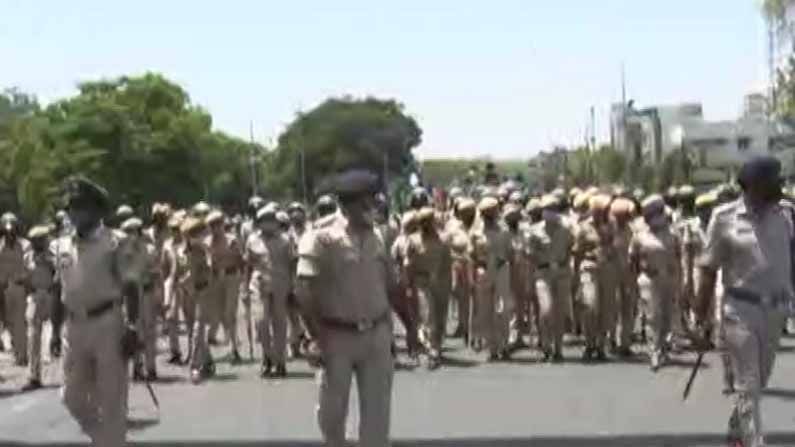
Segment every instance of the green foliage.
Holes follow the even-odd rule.
[[[279,138],[277,147],[268,162],[266,185],[268,190],[283,195],[295,197],[310,196],[325,176],[350,167],[369,168],[383,175],[386,171],[391,178],[407,174],[415,166],[411,150],[421,143],[422,132],[415,120],[404,112],[404,107],[396,101],[367,98],[362,100],[349,97],[329,99],[308,112],[300,113]],[[302,183],[302,163],[306,185],[305,192]],[[386,161],[388,169],[383,169]]]
[[[181,207],[205,199],[230,205],[241,203],[250,192],[249,155],[262,153],[261,147],[213,130],[211,117],[204,109],[191,103],[188,94],[179,86],[159,75],[150,73],[139,77],[123,77],[80,84],[78,95],[54,103],[41,110],[34,99],[15,91],[8,91],[0,96],[0,207],[21,211],[29,219],[40,219],[49,212],[57,187],[66,176],[78,173],[90,176],[108,188],[114,202],[142,206],[163,199]]]

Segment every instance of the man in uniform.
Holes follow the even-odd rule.
[[[32,249],[25,253],[25,267],[28,273],[27,283],[28,289],[26,316],[27,324],[29,371],[28,382],[23,386],[22,391],[32,391],[42,387],[41,374],[42,346],[42,330],[43,322],[50,318],[54,299],[53,290],[55,268],[52,253],[49,249],[49,226],[36,226],[29,231],[28,236]]]
[[[183,312],[188,332],[188,353],[192,353],[193,333],[193,327],[195,319],[195,308],[193,298],[187,294],[187,287],[189,280],[189,270],[185,239],[180,228],[184,220],[176,212],[168,221],[170,236],[165,242],[163,247],[162,268],[164,279],[164,295],[165,323],[170,353],[168,364],[182,364],[182,355],[179,343],[179,313]]]
[[[121,447],[125,443],[128,386],[125,356],[131,355],[138,338],[135,327],[138,316],[138,301],[134,285],[143,273],[127,265],[120,254],[123,244],[102,223],[102,216],[108,211],[108,197],[104,189],[84,178],[74,178],[67,181],[66,188],[69,217],[75,228],[75,233],[58,239],[56,266],[62,286],[62,297],[67,316],[65,336],[63,368],[64,372],[63,402],[95,447]],[[122,309],[122,301],[126,304],[126,317]]]
[[[53,358],[60,357],[62,344],[62,328],[65,317],[65,309],[61,301],[60,280],[56,277],[54,280],[54,285],[52,293],[55,298],[51,310],[51,325],[50,353]],[[56,255],[57,243],[58,239],[71,233],[73,229],[67,214],[63,209],[56,212],[54,219],[53,239],[50,243],[50,251]]]
[[[263,363],[261,369],[261,378],[267,378],[272,375],[276,377],[286,377],[287,333],[287,300],[292,288],[294,248],[287,234],[279,230],[279,224],[276,217],[276,208],[271,205],[266,205],[257,214],[257,231],[250,236],[245,245],[244,258],[251,271],[249,288],[251,299],[261,302],[263,306],[263,316],[258,325],[258,335],[263,351]]]
[[[289,323],[289,350],[292,357],[299,357],[301,354],[301,347],[307,339],[305,332],[305,327],[301,313],[301,310],[296,298],[294,289],[288,294],[287,308]],[[290,221],[290,226],[287,234],[292,246],[293,253],[297,253],[297,248],[298,242],[306,230],[306,211],[303,205],[299,202],[293,202],[288,205],[286,213]],[[291,272],[295,272],[295,265],[297,262],[297,257],[293,255],[292,260]],[[291,278],[291,286],[294,286],[294,282]]]
[[[242,253],[242,245],[234,233],[226,231],[224,227],[224,214],[217,210],[212,212],[206,217],[206,222],[210,229],[210,233],[205,240],[205,244],[209,247],[212,262],[214,278],[213,285],[214,302],[216,303],[217,317],[214,325],[219,324],[223,326],[226,338],[230,341],[232,346],[231,359],[232,364],[239,364],[242,360],[239,351],[239,343],[237,331],[237,315],[241,276],[243,264]]]
[[[513,256],[509,233],[499,223],[500,208],[498,198],[484,197],[478,206],[483,222],[481,228],[473,228],[470,234],[470,254],[472,261],[475,294],[474,319],[478,324],[472,329],[476,335],[475,340],[483,339],[489,351],[489,361],[508,360],[510,355],[507,345],[510,332],[510,321],[514,313],[515,303],[510,283],[510,262]]]
[[[299,247],[298,278],[301,283],[299,295],[318,337],[321,359],[318,421],[326,446],[339,447],[346,445],[345,429],[352,376],[356,376],[361,413],[358,443],[370,447],[385,447],[389,445],[389,434],[393,368],[391,351],[392,333],[390,304],[407,326],[408,342],[412,349],[416,342],[416,328],[407,314],[405,300],[398,299],[398,285],[387,249],[373,226],[372,211],[377,181],[376,176],[366,171],[350,171],[335,177],[332,186],[339,197],[342,213],[328,218],[332,221],[302,239]]]
[[[30,243],[18,235],[19,225],[17,218],[13,213],[5,213],[0,218],[0,297],[0,302],[5,304],[5,322],[9,330],[16,363],[19,366],[28,366],[28,345],[25,313],[26,309],[26,293],[25,286],[27,274],[24,261],[25,254],[30,248]]]
[[[510,240],[512,248],[511,271],[510,275],[512,291],[516,304],[512,324],[513,336],[512,334],[511,349],[515,350],[526,346],[523,339],[523,335],[529,335],[529,328],[531,320],[530,295],[531,281],[530,283],[531,264],[529,258],[526,233],[520,224],[522,220],[521,200],[513,201],[514,195],[519,191],[515,191],[511,195],[503,213],[503,219],[510,235]]]
[[[715,289],[716,273],[721,270],[724,287],[724,304],[723,329],[727,351],[734,374],[733,410],[728,424],[731,446],[756,447],[765,445],[759,404],[762,390],[766,387],[772,372],[786,310],[793,297],[792,283],[793,211],[781,205],[781,163],[773,156],[757,156],[745,163],[738,172],[738,181],[742,189],[742,198],[715,209],[707,230],[707,240],[703,254],[698,263],[701,269],[700,283],[698,287],[697,316],[702,328],[710,323],[709,309]]]
[[[162,265],[163,247],[165,242],[169,236],[169,232],[167,225],[171,213],[171,209],[169,205],[164,203],[155,203],[152,208],[151,225],[143,232],[147,237],[154,248],[157,261],[153,266],[154,270],[151,272],[153,289],[151,293],[156,312],[156,317],[164,317],[165,310],[163,306],[164,298],[164,292],[163,288],[165,276],[162,271]]]
[[[121,223],[120,228],[124,242],[124,248],[119,256],[125,256],[124,262],[144,272],[139,281],[134,284],[137,289],[139,316],[136,329],[142,340],[143,348],[133,360],[133,380],[144,380],[144,368],[148,380],[157,380],[156,363],[157,335],[156,330],[156,305],[154,293],[154,279],[153,273],[159,265],[154,245],[142,234],[143,224],[139,218],[133,217]]]
[[[208,329],[215,316],[215,297],[213,293],[212,260],[208,247],[205,242],[206,228],[205,218],[199,216],[203,213],[194,210],[194,216],[187,217],[181,226],[182,233],[185,240],[184,254],[187,258],[189,274],[189,282],[186,287],[188,295],[195,301],[196,321],[193,336],[193,349],[190,354],[190,377],[193,384],[198,384],[202,379],[213,375],[215,371],[214,363],[208,346],[209,342],[209,336]]]
[[[637,300],[635,275],[632,270],[629,260],[629,248],[633,233],[629,225],[635,216],[635,205],[631,200],[623,198],[616,198],[610,206],[610,215],[615,225],[615,231],[614,244],[616,253],[618,305],[618,318],[620,325],[620,332],[616,354],[623,357],[628,357],[632,355],[631,346],[635,323],[635,315],[637,304]]]
[[[454,333],[454,337],[463,337],[469,344],[472,298],[472,280],[471,276],[472,268],[468,250],[469,246],[469,234],[476,216],[476,202],[469,197],[463,197],[454,205],[455,217],[448,222],[446,237],[451,247],[452,263],[452,294],[456,302],[458,319],[457,326]]]
[[[559,209],[558,199],[551,195],[545,195],[538,204],[542,212],[542,220],[531,226],[528,236],[528,248],[535,273],[534,289],[538,305],[538,323],[539,341],[545,360],[558,362],[563,359],[562,346],[564,327],[564,315],[567,311],[570,291],[571,272],[570,268],[570,255],[573,242],[573,236],[569,228],[563,224]]]
[[[681,247],[678,237],[670,225],[662,196],[654,195],[642,201],[642,212],[646,225],[646,229],[635,234],[630,244],[629,251],[630,264],[636,276],[642,306],[651,330],[652,335],[648,346],[651,370],[656,372],[661,365],[666,361],[669,349],[668,336],[671,330],[673,310],[677,297],[681,290],[679,286],[681,275],[680,253]]]
[[[590,216],[579,224],[576,235],[573,250],[575,258],[575,266],[579,279],[579,296],[581,307],[581,317],[586,344],[582,359],[589,361],[594,358],[601,361],[606,359],[605,351],[606,335],[611,332],[610,323],[614,321],[614,312],[616,292],[615,281],[615,248],[613,244],[614,233],[608,221],[608,211],[611,200],[609,195],[597,194],[589,199]]]
[[[335,200],[332,196],[328,195],[323,195],[319,197],[315,206],[315,209],[318,220],[319,219],[332,214],[337,211],[337,204]]]
[[[699,230],[700,225],[699,220],[695,213],[695,191],[692,186],[686,185],[679,188],[677,199],[679,203],[679,219],[675,227],[676,232],[682,247],[680,248],[682,268],[681,285],[682,289],[678,296],[680,298],[674,313],[675,322],[679,327],[681,332],[688,332],[693,319],[691,315],[695,298],[695,261],[700,255],[704,243]]]
[[[424,207],[417,212],[417,220],[421,230],[409,235],[404,262],[410,290],[416,291],[420,313],[419,339],[424,345],[428,357],[427,368],[436,369],[441,363],[442,346],[446,329],[452,268],[450,250],[436,228],[434,208]]]

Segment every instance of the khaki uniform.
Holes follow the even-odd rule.
[[[615,328],[615,324],[612,326],[618,335],[618,346],[627,349],[631,347],[635,323],[637,304],[637,289],[636,276],[632,271],[629,256],[631,242],[634,233],[628,224],[625,228],[616,228],[614,243],[616,256],[617,282],[617,323],[620,327],[620,332]]]
[[[177,242],[174,238],[169,238],[164,245],[163,254],[163,261],[169,271],[164,281],[164,298],[165,316],[169,348],[172,354],[176,354],[180,352],[178,332],[180,312],[184,315],[188,336],[188,353],[192,353],[193,343],[193,333],[196,309],[194,296],[189,292],[188,288],[191,284],[190,272],[187,249],[184,241]]]
[[[616,287],[615,248],[613,244],[613,231],[608,223],[597,225],[592,218],[588,218],[579,225],[575,240],[573,251],[579,262],[579,293],[578,298],[581,308],[581,316],[584,334],[586,338],[586,348],[601,350],[605,348],[605,337],[608,332],[612,332],[615,328]]]
[[[651,331],[651,336],[648,342],[648,350],[654,367],[658,366],[661,359],[668,351],[667,340],[672,328],[673,311],[679,291],[680,278],[679,269],[679,239],[669,226],[654,230],[647,228],[634,236],[630,244],[629,253],[631,261],[638,269],[637,283],[641,305]]]
[[[292,266],[295,255],[292,243],[287,234],[278,232],[270,236],[258,231],[251,234],[246,243],[244,254],[245,259],[252,269],[249,290],[252,300],[259,300],[263,305],[263,319],[258,322],[258,332],[259,340],[262,344],[264,358],[279,364],[285,362],[287,349],[287,303],[288,295],[292,290]]]
[[[564,316],[567,312],[572,278],[569,260],[574,237],[566,225],[551,225],[542,221],[531,226],[528,236],[528,248],[535,271],[535,280],[534,284],[535,294],[538,301],[539,325],[539,335],[541,347],[546,355],[560,354],[562,349],[562,342],[564,330]]]
[[[523,335],[529,333],[529,327],[531,320],[531,306],[530,302],[531,292],[531,287],[534,288],[531,276],[531,263],[529,257],[529,250],[527,242],[527,235],[520,227],[514,231],[509,229],[512,255],[510,273],[512,291],[516,302],[515,311],[512,324],[513,328],[516,332],[517,339],[521,339]]]
[[[704,235],[698,217],[694,216],[686,218],[680,218],[676,227],[676,232],[679,238],[680,243],[682,280],[679,305],[677,311],[678,320],[692,321],[690,312],[693,308],[695,297],[695,285],[698,273],[695,264],[696,259],[699,257],[704,246]]]
[[[446,330],[451,282],[451,260],[450,249],[435,229],[431,235],[419,230],[408,237],[404,262],[410,277],[410,281],[417,293],[419,308],[419,337],[432,356],[440,356],[443,341]]]
[[[151,282],[146,285],[152,289],[147,291],[154,306],[155,316],[163,316],[164,308],[164,280],[161,267],[162,266],[163,250],[165,243],[169,236],[167,229],[160,230],[154,227],[149,227],[144,233],[153,247],[153,252],[151,255],[156,259],[150,276]]]
[[[395,271],[384,243],[377,231],[362,235],[351,232],[344,217],[335,216],[329,225],[303,238],[299,245],[298,277],[312,282],[314,314],[320,325],[321,335],[319,339],[322,356],[318,413],[318,421],[326,446],[339,447],[345,445],[345,428],[352,376],[356,376],[360,411],[359,444],[370,447],[385,447],[389,445],[390,410],[393,372],[393,362],[391,353],[392,329],[388,291],[396,286]]]
[[[56,267],[62,284],[62,299],[68,316],[65,329],[64,358],[63,362],[64,376],[63,400],[67,408],[83,430],[92,440],[95,446],[123,446],[126,430],[127,370],[121,347],[124,324],[122,310],[122,281],[138,281],[143,273],[127,268],[120,253],[120,242],[109,229],[100,226],[94,233],[86,238],[78,240],[76,236],[64,236],[57,241]]]
[[[456,219],[448,221],[446,233],[446,238],[451,249],[451,254],[452,276],[451,281],[452,295],[456,302],[458,319],[458,327],[462,334],[468,334],[471,316],[470,311],[472,296],[472,265],[468,250],[469,246],[469,237],[468,232],[463,223]]]
[[[52,293],[55,277],[54,255],[48,250],[38,253],[31,250],[25,253],[25,267],[28,272],[31,289],[28,295],[25,316],[27,327],[29,371],[29,379],[41,381],[42,339],[42,327],[44,321],[51,318],[55,298]]]
[[[510,234],[499,225],[488,226],[484,223],[479,229],[473,228],[470,232],[470,243],[469,254],[473,262],[474,295],[473,322],[475,327],[471,328],[474,337],[484,339],[491,355],[497,355],[507,347],[510,331],[510,321],[515,311],[515,303],[510,281],[510,261],[513,257]]]
[[[213,300],[216,304],[214,321],[213,326],[222,325],[227,339],[231,342],[233,352],[239,352],[239,342],[237,334],[237,316],[240,291],[242,255],[242,245],[233,233],[225,233],[219,238],[209,235],[204,242],[208,246],[212,261],[214,278],[211,292],[214,296]],[[214,333],[211,327],[210,334]]]
[[[27,333],[25,313],[27,306],[26,294],[24,283],[27,273],[24,260],[25,255],[30,249],[30,243],[25,239],[18,237],[12,242],[5,238],[0,238],[0,299],[0,303],[4,304],[5,323],[10,332],[12,345],[17,365],[27,365],[28,361],[27,355],[28,349]]]
[[[772,371],[788,304],[793,296],[791,281],[791,243],[793,232],[790,210],[782,206],[771,206],[761,214],[753,213],[742,198],[715,209],[708,228],[705,249],[699,263],[711,269],[721,271],[724,290],[723,315],[723,331],[734,378],[733,410],[730,425],[730,434],[743,440],[744,445],[751,447],[764,445],[759,404],[762,390],[766,387]]]
[[[306,330],[301,315],[301,310],[296,298],[295,290],[291,288],[291,292],[288,295],[287,311],[289,324],[288,341],[292,351],[292,355],[295,356],[299,354],[298,350],[301,340],[305,335]],[[298,242],[302,236],[306,231],[306,229],[297,230],[292,226],[288,234],[292,249],[292,254],[297,253],[297,248]],[[294,254],[291,260],[292,264],[290,269],[291,275],[294,275],[297,258]],[[292,288],[294,285],[293,277],[291,276],[290,282]]]
[[[213,363],[208,345],[209,328],[217,313],[217,297],[213,292],[212,258],[209,251],[209,246],[203,243],[203,238],[194,240],[181,247],[182,251],[178,256],[187,258],[187,265],[189,276],[186,286],[187,293],[195,304],[195,321],[193,335],[193,350],[190,355],[190,366],[192,370],[205,368]]]

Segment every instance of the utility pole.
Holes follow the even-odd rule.
[[[253,119],[250,123],[250,140],[251,146],[249,152],[249,161],[252,193],[252,197],[253,196],[258,194],[258,183],[256,171],[255,148],[254,140],[253,123]]]

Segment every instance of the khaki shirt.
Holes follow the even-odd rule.
[[[616,227],[613,242],[617,264],[623,273],[629,269],[629,247],[634,234],[628,223],[625,227]]]
[[[669,226],[655,231],[648,228],[634,235],[630,242],[629,251],[630,260],[640,267],[641,271],[652,277],[663,274],[667,278],[678,278],[679,266],[680,240],[674,231]]]
[[[68,310],[79,313],[90,310],[111,301],[120,301],[122,296],[122,277],[132,280],[141,279],[134,276],[141,272],[126,264],[127,260],[121,253],[121,247],[127,247],[108,227],[100,226],[91,235],[82,239],[73,234],[58,238],[55,247],[55,265],[62,287],[62,301]]]
[[[318,282],[316,289],[323,291],[322,296],[313,296],[320,317],[337,319],[350,322],[369,321],[382,317],[390,308],[388,294],[397,284],[393,265],[381,235],[375,229],[362,235],[355,234],[349,230],[347,220],[338,214],[331,223],[322,228],[317,229],[302,239],[299,243],[297,273],[299,277],[311,279]]]
[[[186,281],[189,275],[189,266],[187,249],[184,241],[177,243],[173,238],[169,238],[165,243],[163,249],[163,258],[164,262],[168,267],[168,279],[173,283]]]
[[[414,274],[418,285],[428,285],[432,283],[438,285],[449,285],[451,281],[451,258],[450,249],[437,233],[434,237],[419,231],[408,237],[404,262],[405,267]]]
[[[736,200],[715,209],[707,229],[706,242],[699,264],[714,270],[722,270],[723,288],[734,287],[743,288],[764,297],[775,299],[788,299],[792,298],[790,243],[793,237],[793,230],[789,208],[778,205],[771,206],[759,215],[746,206],[744,198]]]
[[[473,228],[470,232],[469,256],[477,264],[485,266],[487,273],[496,274],[499,266],[512,260],[511,234],[499,225],[487,226],[485,224],[479,229]]]
[[[8,283],[23,279],[26,275],[26,270],[23,260],[26,252],[30,251],[30,243],[26,239],[20,238],[16,238],[13,243],[9,243],[6,238],[0,236],[0,283]]]
[[[179,257],[187,258],[187,266],[193,287],[202,288],[206,287],[213,277],[212,268],[213,270],[212,259],[210,253],[210,249],[208,245],[204,243],[204,238],[190,243],[186,242],[179,247],[180,250]]]
[[[209,248],[210,254],[212,258],[212,263],[216,273],[223,273],[230,268],[239,268],[242,260],[242,248],[238,239],[233,233],[225,233],[220,237],[216,237],[212,234],[207,237],[204,242]]]
[[[571,251],[573,242],[573,235],[569,227],[563,224],[555,225],[549,225],[543,220],[532,225],[527,235],[527,245],[529,254],[534,266],[543,266],[544,264],[562,266],[568,266]]]
[[[256,231],[250,235],[246,243],[244,254],[244,260],[252,267],[254,275],[259,275],[270,288],[271,293],[277,296],[287,296],[292,289],[293,275],[293,268],[295,253],[292,241],[286,233],[278,232],[268,236],[264,235],[261,231]]]
[[[575,237],[573,251],[581,260],[580,266],[586,268],[600,266],[604,263],[609,262],[615,262],[615,248],[613,244],[614,232],[609,223],[598,224],[590,217],[580,223]]]
[[[55,267],[53,254],[47,250],[38,253],[32,250],[25,252],[24,261],[25,268],[28,272],[32,288],[37,291],[50,291],[55,282]]]

